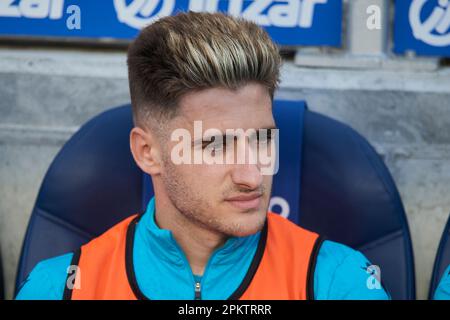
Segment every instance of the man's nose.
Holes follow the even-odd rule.
[[[248,189],[257,189],[262,185],[263,177],[257,164],[241,164],[235,166],[231,174],[232,181],[236,184]]]

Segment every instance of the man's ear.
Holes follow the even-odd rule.
[[[134,127],[130,133],[130,147],[135,161],[142,171],[148,174],[153,175],[159,174],[161,171],[161,157],[159,145],[155,135],[147,130],[147,131],[139,127]]]

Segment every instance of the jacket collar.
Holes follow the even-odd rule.
[[[153,196],[147,206],[147,208],[139,223],[145,228],[146,232],[141,233],[147,246],[152,249],[153,253],[168,262],[173,263],[180,267],[184,265],[187,261],[184,253],[174,238],[172,231],[166,229],[162,229],[155,223],[155,199]],[[252,235],[244,237],[232,237],[228,238],[224,245],[214,251],[213,255],[220,259],[221,264],[235,263],[236,259],[240,259],[242,257],[242,253],[257,242],[255,240],[259,239],[260,231]]]

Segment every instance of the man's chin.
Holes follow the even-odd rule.
[[[237,213],[238,217],[235,218],[229,227],[227,231],[227,235],[234,237],[244,237],[252,235],[262,230],[266,219],[266,213],[255,212],[253,213]]]
[[[252,230],[247,230],[237,231],[230,234],[228,235],[231,237],[239,237],[239,238],[243,237],[247,237],[255,234],[262,229],[254,229]]]

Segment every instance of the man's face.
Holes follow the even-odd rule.
[[[172,151],[177,143],[169,138],[163,152],[163,162],[161,176],[167,196],[177,210],[191,221],[204,228],[229,236],[247,236],[260,230],[264,224],[269,203],[272,181],[272,175],[262,175],[259,163],[249,161],[249,154],[254,151],[249,144],[243,146],[237,142],[242,140],[234,140],[231,145],[237,157],[237,149],[245,150],[245,162],[227,161],[222,164],[203,162],[199,164],[174,164]],[[221,88],[214,88],[188,94],[181,99],[179,107],[179,115],[170,121],[169,126],[171,132],[178,129],[184,129],[189,132],[192,139],[192,155],[210,143],[209,139],[195,142],[194,121],[201,121],[203,133],[207,133],[210,128],[218,129],[225,135],[227,129],[254,130],[276,128],[272,113],[272,103],[267,89],[261,85],[250,83],[235,91]],[[229,149],[224,147],[222,150],[224,157]]]

